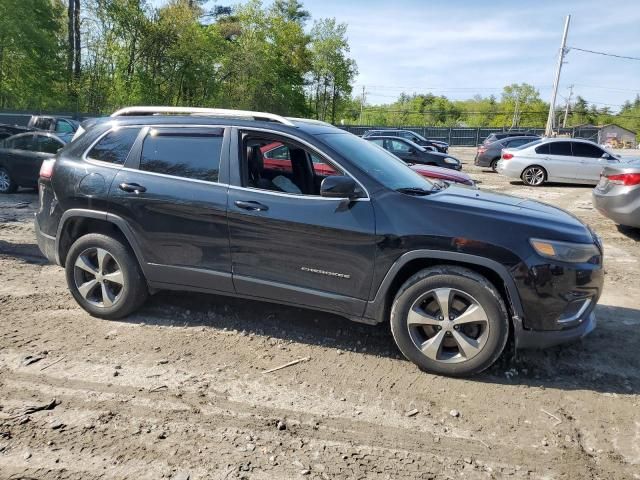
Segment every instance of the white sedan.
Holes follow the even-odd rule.
[[[547,182],[575,183],[584,184],[597,184],[604,166],[619,164],[620,157],[592,142],[585,140],[561,138],[545,138],[523,145],[522,147],[503,150],[501,158],[497,164],[497,172],[508,177],[521,180],[528,186],[539,186]]]

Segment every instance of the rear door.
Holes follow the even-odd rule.
[[[576,169],[576,179],[588,183],[598,183],[601,173],[605,166],[619,163],[619,160],[609,156],[609,154],[596,145],[584,142],[577,142],[572,142],[573,155],[580,164],[580,168]]]
[[[135,144],[124,168],[118,172],[111,186],[109,198],[113,211],[126,220],[137,239],[145,262],[145,272],[151,281],[161,285],[179,285],[205,289],[209,291],[233,292],[227,218],[228,128],[213,126],[154,126],[143,129]]]
[[[580,161],[573,155],[570,141],[554,141],[549,143],[549,153],[544,166],[549,176],[551,181],[555,180],[560,181],[566,180],[571,181],[575,180],[577,172],[580,167]]]

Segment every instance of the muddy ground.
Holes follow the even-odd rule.
[[[71,300],[61,268],[47,264],[37,250],[31,221],[38,199],[33,191],[0,197],[0,479],[286,479],[290,478],[365,479],[405,478],[436,479],[470,478],[640,479],[640,232],[617,227],[590,207],[591,188],[555,185],[532,189],[471,165],[472,149],[454,149],[452,153],[467,162],[464,168],[486,188],[545,201],[569,210],[593,226],[604,240],[606,252],[606,288],[597,311],[600,327],[582,342],[541,352],[509,353],[494,367],[474,379],[452,379],[425,374],[400,356],[386,327],[362,326],[332,315],[262,303],[195,294],[162,293],[153,297],[141,312],[124,321],[105,321],[90,317]],[[263,371],[305,356],[309,360],[269,374]],[[29,407],[46,408],[30,413]]]

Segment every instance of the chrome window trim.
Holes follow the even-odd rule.
[[[309,149],[319,154],[320,158],[329,160],[328,161],[332,164],[344,172],[356,182],[365,194],[365,198],[354,199],[354,201],[361,200],[370,200],[370,195],[368,191],[364,186],[351,172],[325,153],[306,141],[298,137],[285,132],[270,130],[266,128],[256,127],[237,127],[239,132],[254,131],[263,132],[277,136],[284,136],[304,145]],[[327,198],[319,195],[289,194],[285,193],[286,196],[293,196],[297,198],[321,198],[327,200]],[[247,190],[272,192],[268,190],[256,189],[249,187],[238,187]],[[274,192],[278,194],[282,192]],[[328,199],[332,201],[336,199]]]
[[[123,126],[114,125],[96,139],[84,152],[82,159],[88,163],[109,168],[163,177],[167,178],[218,186],[229,187],[227,183],[209,181],[153,172],[127,167],[120,165],[91,158],[87,156],[96,144],[109,133],[113,131],[115,127],[122,128],[138,128],[141,130],[146,129],[148,130],[142,134],[146,137],[152,126],[148,125],[121,125]],[[187,128],[191,127],[200,128],[221,128],[224,130],[228,126],[200,125],[170,124],[161,124],[157,128]]]
[[[123,166],[111,162],[107,162],[100,160],[94,159],[88,156],[89,152],[106,136],[117,128],[117,129],[132,128],[136,128],[141,129],[145,127],[144,125],[112,125],[111,127],[96,138],[84,152],[81,158],[83,161],[87,161],[89,163],[96,163],[102,166],[109,165],[115,168],[123,168]],[[125,161],[126,164],[126,158]]]
[[[347,197],[339,198],[335,198],[323,197],[319,195],[311,195],[290,193],[256,188],[250,187],[244,187],[232,185],[229,185],[229,189],[254,192],[267,194],[271,195],[288,197],[290,198],[303,199],[341,202],[348,199]],[[357,198],[349,201],[355,202],[365,201],[369,202],[371,200],[367,197],[363,198]]]

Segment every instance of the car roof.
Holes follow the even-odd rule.
[[[140,115],[134,116],[124,115],[126,116],[102,117],[83,122],[83,126],[91,127],[95,125],[111,122],[115,125],[207,125],[265,128],[286,133],[292,133],[301,131],[311,135],[316,135],[326,133],[348,133],[343,130],[326,123],[308,119],[288,118],[293,126],[283,124],[275,121],[251,120],[244,118],[240,118],[200,115]]]

